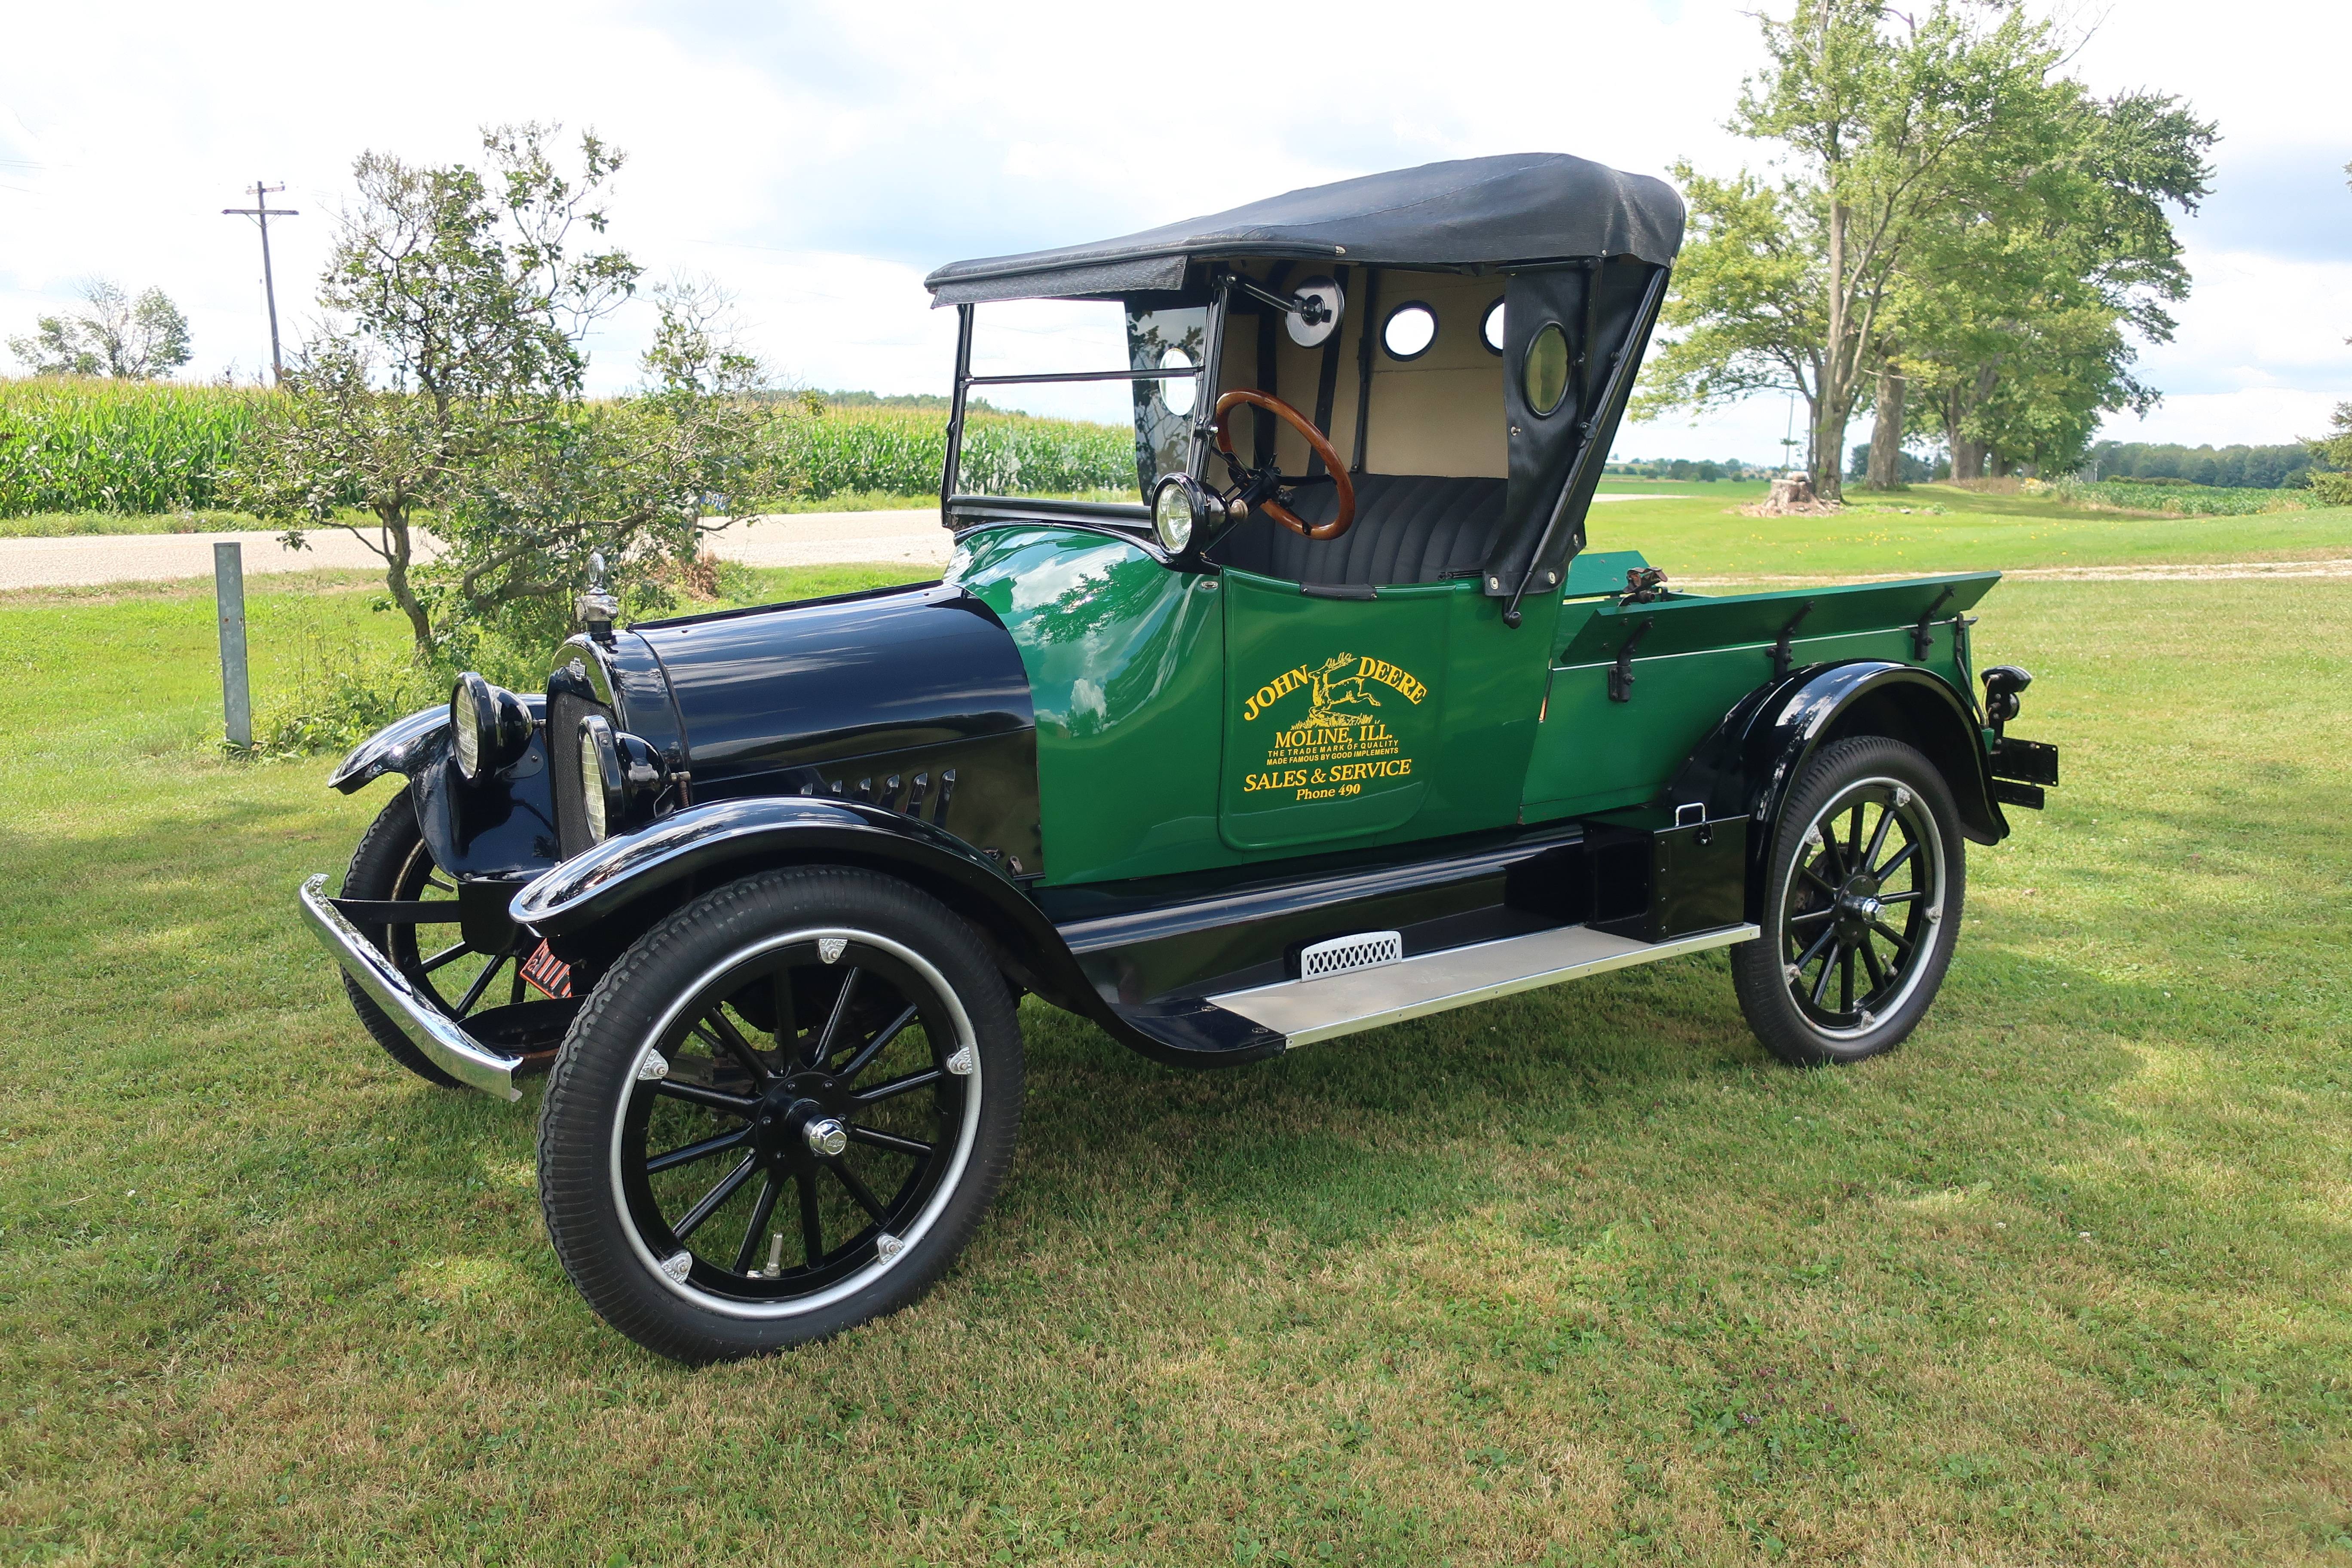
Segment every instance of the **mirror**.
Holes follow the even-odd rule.
[[[1339,282],[1328,275],[1317,275],[1296,285],[1291,291],[1300,306],[1289,311],[1285,319],[1291,341],[1303,347],[1318,347],[1338,331],[1344,306],[1344,297]]]
[[[1399,305],[1390,312],[1382,331],[1382,342],[1391,358],[1400,361],[1409,361],[1425,353],[1433,342],[1437,331],[1437,318],[1430,307],[1419,301],[1411,301]]]
[[[1189,416],[1195,405],[1198,395],[1198,377],[1161,379],[1158,384],[1161,401],[1171,414],[1180,416]],[[1160,368],[1174,371],[1193,369],[1195,363],[1192,356],[1181,349],[1171,348],[1162,353]]]
[[[1540,328],[1526,349],[1523,369],[1523,389],[1530,411],[1538,416],[1548,416],[1559,408],[1567,390],[1570,353],[1564,331],[1556,321]]]
[[[1481,322],[1481,339],[1488,352],[1499,355],[1505,351],[1505,299],[1497,298],[1486,310]]]

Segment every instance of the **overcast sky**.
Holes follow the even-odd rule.
[[[91,273],[169,292],[192,318],[198,374],[251,376],[268,361],[257,243],[248,220],[220,216],[256,178],[287,186],[272,202],[301,212],[273,226],[281,323],[299,338],[354,155],[376,148],[418,160],[471,159],[483,123],[530,118],[593,128],[630,153],[614,205],[614,237],[656,272],[710,274],[737,294],[757,346],[802,384],[897,392],[945,390],[952,312],[930,312],[919,278],[944,260],[1108,237],[1312,183],[1436,160],[1516,151],[1563,151],[1654,174],[1682,155],[1716,173],[1763,156],[1720,128],[1758,49],[1750,0],[1208,9],[964,4],[511,5],[408,0],[397,6],[114,5],[13,6],[0,58],[0,336],[24,333]],[[2317,432],[2352,383],[2352,212],[2341,61],[2352,56],[2352,7],[2338,0],[2114,0],[2068,13],[2089,38],[2074,68],[2100,93],[2146,86],[2182,94],[2222,132],[2215,196],[2181,227],[2196,281],[2176,342],[2146,350],[2142,368],[2166,399],[2149,418],[2110,421],[2116,438],[2265,443]],[[1787,415],[1774,398],[1704,419],[1627,426],[1619,455],[1773,457]],[[639,303],[612,320],[593,345],[599,387],[626,384],[651,311]]]

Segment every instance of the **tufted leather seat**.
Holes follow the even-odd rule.
[[[1507,481],[1499,478],[1457,478],[1367,474],[1356,476],[1357,516],[1349,531],[1337,541],[1312,542],[1263,517],[1254,517],[1212,551],[1213,557],[1239,569],[1287,581],[1322,584],[1387,584],[1427,583],[1475,572],[1484,563],[1502,519]],[[1336,512],[1335,487],[1319,484],[1299,491],[1294,511],[1309,525],[1328,521]]]

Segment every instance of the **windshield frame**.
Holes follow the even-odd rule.
[[[1196,384],[1183,472],[1197,480],[1203,469],[1214,419],[1214,406],[1231,288],[1231,276],[1221,271],[1207,289],[1205,327],[1200,364],[1188,369],[1128,368],[1114,370],[973,375],[971,367],[977,304],[956,305],[959,319],[951,397],[940,500],[942,524],[953,528],[956,512],[981,510],[1001,514],[1010,508],[1044,514],[1059,513],[1093,521],[1113,519],[1150,528],[1150,497],[1136,503],[1035,500],[970,494],[958,490],[968,398],[973,387],[1063,383],[1193,380]],[[1129,296],[1112,296],[1126,310],[1134,309]]]

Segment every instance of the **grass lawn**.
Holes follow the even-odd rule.
[[[1855,491],[1855,505],[1841,514],[1818,517],[1748,517],[1733,510],[1763,486],[1689,484],[1656,486],[1670,500],[1618,501],[1592,508],[1586,524],[1591,549],[1637,549],[1670,574],[1753,580],[1769,576],[1833,576],[2079,565],[2326,559],[2352,556],[2352,509],[2338,508],[2231,517],[2160,518],[2086,509],[2049,498],[1981,495],[1942,485],[1922,485],[1878,498]],[[1612,480],[1620,493],[1653,493],[1650,487]]]
[[[393,1068],[360,1029],[291,902],[304,874],[339,868],[387,786],[348,800],[321,788],[327,761],[241,766],[205,751],[217,719],[211,603],[204,593],[15,595],[0,612],[0,953],[7,1000],[0,1055],[0,1553],[14,1561],[1395,1563],[2347,1562],[2352,1551],[2352,979],[2347,979],[2352,594],[2336,583],[2008,584],[1985,603],[1978,651],[2037,672],[2021,732],[2064,745],[2067,786],[1974,865],[1964,942],[1937,1010],[1900,1053],[1845,1072],[1778,1068],[1743,1030],[1720,954],[1684,960],[1446,1015],[1223,1075],[1171,1073],[1032,1002],[1024,1153],[979,1243],[920,1307],[787,1359],[696,1372],[656,1361],[603,1328],[572,1293],[543,1239],[533,1191],[532,1108],[433,1089]],[[248,602],[263,698],[311,636],[397,638],[363,594],[270,579]],[[770,593],[850,586],[845,570],[765,575]],[[1597,517],[1595,545],[1621,544],[1630,502]],[[1845,561],[1851,539],[1795,547]]]

